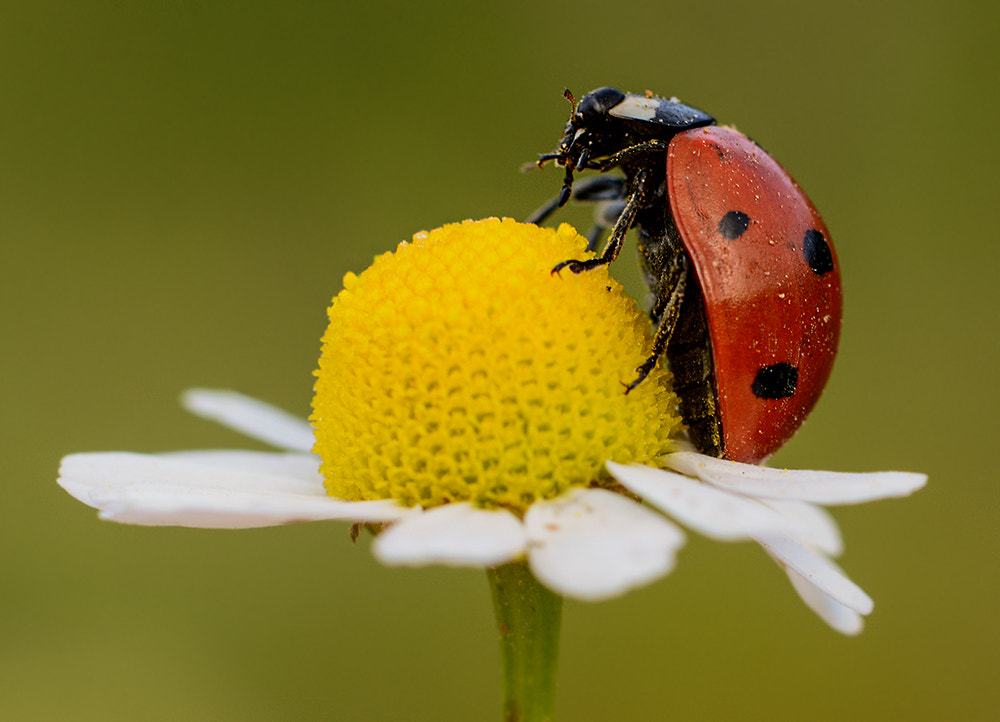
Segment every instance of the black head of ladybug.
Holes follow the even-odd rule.
[[[571,91],[567,88],[563,93],[572,106],[571,115],[556,151],[541,155],[537,161],[539,168],[549,161],[566,168],[566,176],[558,201],[558,206],[564,205],[571,196],[574,170],[585,169],[590,158],[606,155],[623,144],[620,125],[609,115],[609,111],[624,100],[626,95],[617,89],[605,87],[590,92],[577,104]]]
[[[622,146],[624,128],[609,112],[628,96],[615,88],[605,87],[590,92],[575,106],[570,120],[566,127],[557,152],[560,157],[556,159],[557,164],[581,170],[585,169],[590,158],[605,156]],[[572,101],[572,94],[566,96]]]
[[[650,140],[666,140],[681,131],[700,126],[714,124],[714,118],[704,112],[673,99],[667,99],[649,95],[628,94],[611,87],[602,87],[588,93],[576,104],[570,91],[566,90],[564,95],[573,105],[572,114],[556,151],[539,157],[539,166],[550,160],[566,168],[566,176],[558,205],[563,205],[569,199],[572,189],[574,170],[585,170],[593,159],[610,157],[623,150]]]

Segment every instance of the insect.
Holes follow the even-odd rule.
[[[556,151],[539,156],[539,167],[550,161],[566,168],[562,192],[527,220],[539,224],[575,195],[578,200],[600,202],[597,225],[589,234],[591,250],[609,227],[610,237],[600,257],[564,261],[552,270],[580,273],[615,261],[628,230],[637,229],[641,269],[652,295],[650,317],[657,328],[651,352],[625,391],[641,383],[665,352],[692,442],[703,454],[758,464],[783,445],[799,428],[816,403],[830,375],[838,344],[842,306],[840,274],[829,232],[812,203],[788,173],[756,143],[732,128],[717,126],[713,117],[676,99],[630,94],[606,86],[586,94],[577,105],[568,89],[565,94],[574,109]],[[588,168],[604,173],[617,169],[622,174],[594,176],[574,184],[574,173]]]

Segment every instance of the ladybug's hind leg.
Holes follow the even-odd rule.
[[[686,253],[676,253],[671,257],[657,294],[654,305],[650,312],[652,318],[659,321],[651,352],[645,361],[636,369],[637,377],[626,386],[626,394],[643,381],[656,366],[659,359],[664,353],[676,327],[686,287],[688,263]]]

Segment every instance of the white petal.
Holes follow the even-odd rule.
[[[798,529],[790,535],[797,541],[807,546],[811,546],[831,556],[836,557],[843,553],[844,546],[838,525],[830,513],[823,508],[809,503],[796,501],[763,500],[761,501],[780,513],[797,521]]]
[[[863,617],[852,609],[838,602],[793,570],[786,567],[786,572],[794,588],[806,605],[826,622],[833,629],[843,634],[853,636],[859,634],[863,630],[864,624]]]
[[[746,540],[768,533],[799,533],[799,520],[782,514],[755,500],[721,490],[676,473],[639,465],[623,465],[608,461],[606,465],[613,476],[625,487],[684,524],[707,536],[721,541]]]
[[[269,452],[238,450],[195,450],[191,451],[166,452],[155,456],[171,460],[186,461],[208,467],[227,469],[231,471],[245,471],[257,474],[261,473],[298,479],[308,483],[304,489],[314,490],[318,487],[322,487],[324,479],[320,471],[320,458],[315,454],[298,452]]]
[[[524,523],[530,540],[529,563],[534,574],[540,581],[555,592],[575,598],[594,601],[615,596],[667,574],[673,569],[676,551],[685,543],[682,532],[661,516],[620,495],[600,489],[580,489],[551,501],[535,503],[527,512]]]
[[[759,538],[758,541],[768,553],[784,568],[793,570],[822,592],[841,604],[861,614],[869,614],[873,608],[873,602],[869,596],[846,576],[835,563],[792,539],[781,535],[774,535],[766,538]]]
[[[418,566],[430,564],[485,567],[504,563],[522,555],[525,550],[526,537],[522,524],[513,514],[504,510],[490,511],[476,508],[467,503],[454,503],[409,515],[385,530],[376,537],[373,547],[374,555],[384,564]]]
[[[682,473],[696,476],[706,482],[750,496],[778,499],[791,499],[821,504],[852,504],[885,498],[906,496],[924,486],[927,479],[926,475],[902,472],[848,473],[775,469],[714,458],[691,452],[678,452],[665,456],[666,465]]]
[[[311,451],[315,443],[313,429],[307,421],[269,404],[230,390],[192,389],[182,394],[182,404],[189,411],[204,418],[215,421],[253,438],[283,449],[307,452]]]
[[[158,456],[128,453],[75,454],[64,458],[60,470],[59,484],[75,498],[101,511],[101,517],[118,522],[148,525],[171,525],[202,528],[250,528],[305,521],[335,519],[376,522],[395,520],[409,511],[389,501],[347,502],[328,497],[311,464],[305,464],[302,455],[260,454],[262,471],[247,470],[248,452],[220,452],[240,456],[242,460],[231,469],[218,465],[222,457],[218,455],[209,464],[195,461],[196,454]],[[280,468],[286,473],[271,473]]]

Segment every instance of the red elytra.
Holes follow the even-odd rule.
[[[842,311],[840,274],[829,232],[812,203],[786,171],[773,158],[745,136],[730,128],[711,126],[681,132],[670,140],[667,155],[667,178],[671,212],[703,293],[724,447],[726,458],[755,464],[767,458],[795,433],[818,399],[831,372],[837,348]]]

